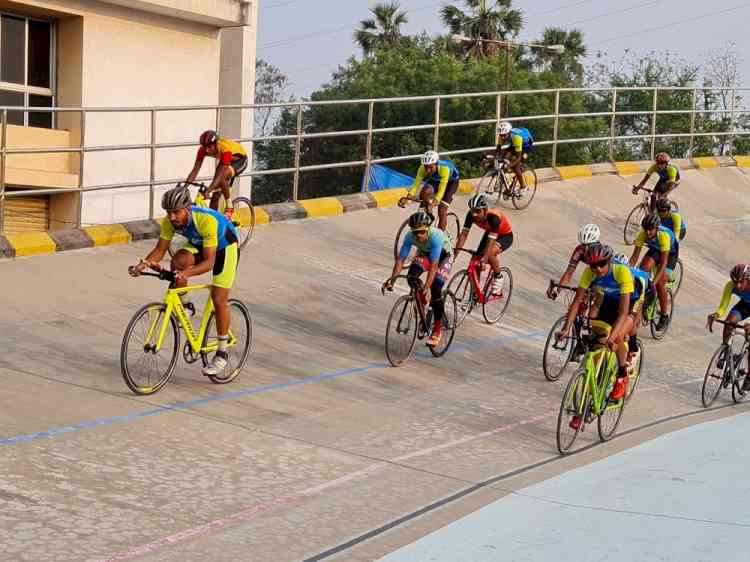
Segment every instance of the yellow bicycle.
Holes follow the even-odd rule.
[[[187,340],[181,351],[186,363],[191,364],[200,359],[205,367],[218,349],[215,314],[212,300],[208,298],[199,329],[196,331],[179,296],[198,290],[210,289],[210,285],[196,285],[179,288],[171,287],[176,275],[171,271],[162,270],[157,273],[144,272],[140,275],[153,276],[171,283],[162,302],[152,302],[141,307],[131,319],[124,333],[121,350],[121,371],[126,384],[137,395],[148,395],[157,392],[169,381],[175,369],[180,349],[179,327],[183,331]],[[250,354],[252,339],[252,321],[246,305],[240,300],[230,298],[229,303],[232,319],[227,350],[229,355],[228,365],[222,374],[208,377],[214,384],[225,384],[234,380],[244,367]]]

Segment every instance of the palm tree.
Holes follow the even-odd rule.
[[[550,70],[566,74],[571,80],[581,82],[583,75],[583,66],[579,60],[587,54],[582,32],[578,30],[566,31],[560,28],[550,27],[544,30],[542,38],[539,43],[547,45],[563,45],[565,49],[563,53],[555,53],[542,49],[535,49],[534,54],[534,63],[541,67],[549,67]]]
[[[391,0],[376,4],[370,11],[375,17],[371,19],[361,20],[361,28],[355,31],[354,36],[366,56],[370,55],[379,48],[396,45],[402,36],[399,28],[409,20],[406,13],[400,10],[400,6],[397,0]]]
[[[441,18],[452,34],[465,36],[469,38],[464,47],[467,55],[479,58],[490,56],[496,56],[501,51],[501,47],[496,44],[483,42],[482,40],[504,40],[518,36],[523,26],[523,19],[521,11],[511,8],[512,0],[462,0],[470,9],[466,12],[453,5],[444,6],[441,10]]]

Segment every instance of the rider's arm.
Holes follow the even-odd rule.
[[[391,276],[393,278],[400,274],[403,268],[403,265],[408,256],[413,244],[413,236],[410,230],[406,234],[398,255],[395,261]]]
[[[667,267],[671,246],[671,239],[668,233],[660,230],[657,234],[657,239],[659,243],[660,253],[660,260],[658,265],[656,274],[654,276],[654,280],[658,280]]]
[[[446,235],[438,229],[433,229],[430,231],[429,242],[429,255],[430,267],[425,285],[425,290],[429,290],[436,276],[440,260],[443,250],[443,242]]]
[[[186,182],[191,183],[195,182],[198,175],[202,166],[206,153],[205,149],[202,146],[198,151],[196,157],[195,163],[193,168],[187,177]]]
[[[609,337],[610,341],[614,341],[620,338],[629,313],[631,297],[635,290],[635,284],[633,276],[629,268],[622,265],[614,265],[615,269],[613,272],[613,276],[618,283],[620,290],[620,299],[617,319]]]
[[[442,202],[442,198],[445,193],[446,189],[450,177],[451,169],[447,166],[439,166],[438,170],[440,178],[440,182],[438,186],[437,191],[434,197],[438,202]]]
[[[469,235],[470,230],[474,222],[472,213],[469,211],[466,216],[461,233],[460,233],[455,245],[455,250],[462,249]]]
[[[568,285],[570,282],[576,270],[576,266],[569,264],[568,266],[562,275],[558,283],[560,285]]]
[[[682,226],[682,216],[678,213],[673,213],[671,214],[673,226],[673,231],[677,239],[679,239]]]
[[[656,170],[656,166],[654,163],[647,171],[644,177],[640,183],[638,184],[638,188],[643,188],[650,177],[654,172]]]
[[[412,188],[409,193],[412,197],[417,197],[418,191],[421,186],[425,176],[425,170],[423,165],[420,165]]]
[[[170,245],[170,240],[162,238],[160,238],[154,248],[146,257],[143,261],[150,265],[151,264],[156,264],[160,263],[167,251]],[[165,222],[169,222],[169,221],[165,219]]]
[[[731,298],[732,292],[734,288],[734,284],[731,280],[726,283],[723,291],[721,301],[715,313],[717,316],[722,317],[726,315],[728,306]]]

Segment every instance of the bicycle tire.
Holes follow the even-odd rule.
[[[720,370],[719,376],[711,370],[714,367],[722,354],[726,354],[729,347],[723,344],[716,349],[712,356],[706,369],[701,394],[701,399],[704,407],[710,407],[717,397],[721,390],[728,361],[726,356],[724,368]],[[716,384],[714,389],[712,385]]]
[[[460,220],[458,216],[455,212],[448,212],[447,217],[446,229],[445,231],[449,238],[451,242],[451,247],[454,247],[459,235],[460,235],[461,227]]]
[[[493,168],[484,174],[479,180],[475,191],[475,195],[483,194],[488,195],[495,195],[498,191],[497,183],[498,183],[499,172]]]
[[[604,410],[601,414],[597,416],[597,430],[601,441],[605,442],[611,439],[620,423],[625,408],[626,400],[624,399],[618,400],[616,403],[610,404],[608,398],[605,398],[605,403]],[[611,426],[606,429],[604,428],[605,420],[613,420]]]
[[[386,356],[393,367],[398,367],[409,358],[415,345],[419,320],[414,299],[411,294],[400,296],[392,308],[388,320],[386,328],[385,345]],[[390,336],[391,328],[395,319],[396,323],[396,333],[401,333],[398,327],[405,319],[407,324],[405,334],[411,333],[410,337],[407,334],[407,347],[405,351],[399,354],[396,352],[395,347],[392,343],[394,337]],[[404,315],[408,315],[408,317],[404,319]],[[401,326],[401,330],[405,329]]]
[[[475,304],[474,290],[469,278],[467,269],[463,269],[454,274],[446,287],[446,291],[451,292],[454,296],[457,302],[457,327],[460,326],[471,312]]]
[[[500,274],[504,276],[505,283],[501,295],[497,296],[492,293],[493,276],[490,272],[488,274],[484,290],[485,301],[482,306],[483,317],[488,324],[496,324],[502,317],[506,311],[512,296],[513,284],[513,278],[511,270],[504,266],[500,268]],[[500,303],[497,309],[489,307],[495,303]]]
[[[568,383],[562,398],[558,416],[557,424],[556,439],[558,451],[562,454],[566,454],[572,446],[585,423],[585,415],[588,405],[587,403],[591,398],[586,387],[586,372],[581,368],[574,373]],[[569,424],[572,418],[577,415],[582,417],[581,425],[576,429],[571,428]],[[566,440],[563,434],[566,431],[572,431],[572,435]]]
[[[638,337],[639,355],[637,364],[629,375],[629,381],[628,390],[625,400],[629,401],[637,386],[642,372],[643,361],[645,353],[642,341]]]
[[[744,380],[747,375],[743,376],[739,376],[739,370],[742,362],[747,360],[747,355],[746,351],[743,351],[739,364],[735,365],[734,362],[734,358],[732,358],[732,365],[734,374],[732,384],[732,395],[733,401],[737,404],[742,403],[747,395],[747,393],[742,391],[742,387],[744,383]]]
[[[660,309],[657,303],[658,299],[658,295],[655,295],[653,304],[654,308],[653,316],[650,320],[649,324],[652,337],[657,340],[662,340],[668,331],[671,324],[673,314],[674,302],[673,294],[670,289],[666,289],[669,310],[668,315],[668,321],[666,327],[661,331],[657,330],[656,327],[658,323],[660,315]]]
[[[131,347],[131,341],[133,337],[139,320],[151,311],[158,311],[158,318],[149,322],[149,326],[155,322],[160,325],[162,316],[166,310],[166,305],[162,302],[152,302],[141,307],[133,316],[129,322],[124,333],[121,348],[120,360],[122,376],[127,386],[136,395],[148,395],[153,394],[162,388],[169,380],[174,372],[179,352],[180,337],[176,320],[173,315],[169,318],[173,341],[170,358],[166,369],[157,379],[155,383],[141,386],[135,379],[133,371],[134,365],[130,365],[128,358],[128,352]],[[144,341],[138,346],[145,357]]]
[[[256,223],[256,216],[254,207],[248,197],[237,197],[232,199],[233,205],[235,210],[232,221],[238,233],[238,245],[240,252],[245,247],[253,236]]]
[[[444,309],[445,315],[443,319],[441,342],[438,346],[427,346],[434,357],[442,357],[448,350],[454,338],[457,327],[456,318],[457,320],[457,309],[456,300],[454,296],[451,292],[446,290],[443,295],[444,303]]]
[[[230,313],[232,320],[230,328],[238,342],[237,346],[228,349],[229,355],[229,362],[224,375],[206,375],[215,384],[226,384],[235,380],[243,369],[251,352],[253,335],[252,330],[252,320],[248,309],[242,301],[235,299],[229,299]],[[204,348],[208,345],[210,337],[214,337],[211,332],[215,322],[215,312],[212,312],[208,320],[202,347]],[[204,367],[209,364],[209,357],[207,353],[201,352],[200,356]],[[244,338],[240,335],[242,331],[231,328],[240,326],[244,327]],[[234,350],[241,345],[242,349],[239,353],[235,354]],[[233,361],[234,355],[238,355],[238,359]],[[245,339],[244,344],[239,341]]]
[[[623,231],[624,243],[629,246],[634,245],[637,234],[641,226],[641,222],[647,211],[647,206],[641,202],[631,210],[627,217]]]
[[[518,210],[523,210],[529,207],[535,196],[537,188],[537,176],[535,170],[531,167],[527,167],[524,171],[524,177],[527,187],[524,193],[529,197],[526,199],[516,195],[515,187],[519,180],[515,176],[511,183],[510,190],[512,194],[511,199],[513,206]],[[532,180],[533,186],[529,184],[529,180]]]
[[[679,257],[673,271],[673,275],[672,280],[668,286],[672,292],[674,297],[676,298],[682,283],[684,274],[684,270],[682,261]]]
[[[399,251],[403,242],[403,237],[408,229],[408,219],[405,219],[397,231],[396,237],[394,243],[393,251],[394,259],[398,259]]]
[[[552,359],[548,357],[548,353],[551,353],[551,349],[559,349],[554,347],[555,341],[555,333],[561,329],[567,316],[563,315],[554,323],[548,334],[543,353],[542,362],[543,372],[546,379],[551,382],[555,382],[561,377],[570,361],[578,342],[575,334],[567,337],[565,347],[566,351],[562,365],[555,370],[552,364]]]

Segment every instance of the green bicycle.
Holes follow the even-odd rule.
[[[658,325],[660,313],[659,300],[653,285],[647,292],[643,308],[642,321],[643,326],[649,325],[652,337],[657,340],[661,340],[666,334],[671,324],[673,312],[674,296],[668,284],[667,287],[667,300],[668,316],[669,320],[663,330],[658,330]]]
[[[580,431],[584,430],[586,424],[591,423],[596,419],[599,437],[603,442],[611,439],[622,418],[626,400],[612,401],[609,396],[617,375],[618,361],[615,353],[607,348],[604,343],[610,329],[608,325],[596,320],[591,320],[590,331],[588,346],[589,351],[585,355],[581,366],[572,376],[563,395],[557,422],[557,448],[562,455],[568,453]],[[643,361],[639,361],[638,369],[639,373]]]

